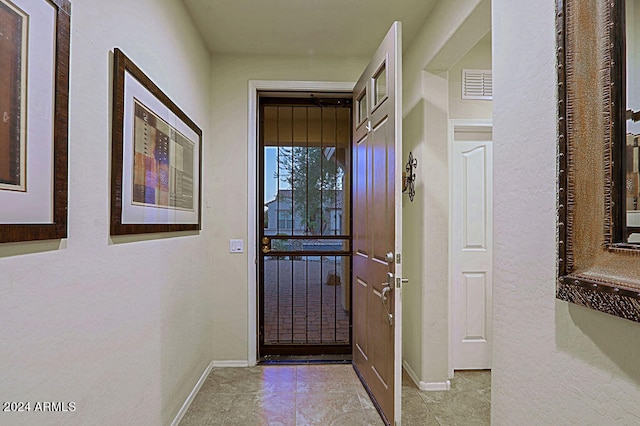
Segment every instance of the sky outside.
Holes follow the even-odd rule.
[[[278,163],[277,158],[278,147],[265,146],[264,149],[264,174],[264,202],[266,203],[275,199],[278,189],[278,180],[276,177]],[[280,181],[280,189],[292,189],[288,183],[288,182]]]

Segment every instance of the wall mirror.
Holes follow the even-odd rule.
[[[558,266],[557,298],[634,321],[640,322],[640,117],[640,22],[637,0],[557,0],[558,142]]]
[[[640,244],[640,0],[625,0],[624,5],[624,20],[625,26],[622,45],[625,51],[624,58],[626,63],[624,81],[626,87],[625,94],[626,101],[625,105],[626,143],[624,153],[625,189],[622,202],[625,210],[626,228],[622,236],[624,242],[632,244]]]

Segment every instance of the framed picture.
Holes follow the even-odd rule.
[[[69,84],[70,2],[66,0],[0,0],[0,65],[0,243],[67,238],[68,169],[68,100]]]
[[[202,130],[159,89],[121,50],[116,48],[114,54],[111,191],[111,235],[201,230],[201,166]]]

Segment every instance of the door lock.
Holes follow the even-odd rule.
[[[262,247],[262,252],[265,254],[267,254],[271,252],[270,241],[270,239],[266,236],[261,239]]]
[[[385,260],[389,263],[393,263],[394,261],[394,253],[392,252],[387,252]]]

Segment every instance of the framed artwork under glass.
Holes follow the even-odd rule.
[[[70,2],[66,0],[0,0],[0,118],[0,243],[66,238],[67,234],[68,138],[69,46],[70,42]]]
[[[114,54],[112,156],[111,177],[111,235],[201,230],[201,160],[202,130],[156,86],[121,50],[116,48]]]

